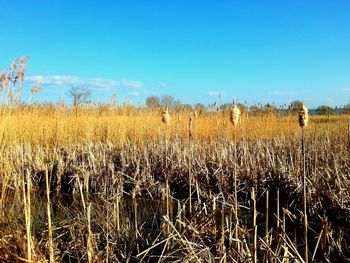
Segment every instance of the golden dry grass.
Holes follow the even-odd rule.
[[[78,144],[86,145],[91,143],[104,142],[109,142],[115,145],[120,145],[131,141],[141,145],[148,142],[160,140],[163,136],[163,128],[161,124],[161,110],[127,109],[129,108],[111,109],[107,108],[79,109],[77,114],[72,110],[63,108],[43,107],[32,107],[29,108],[2,109],[0,113],[0,135],[1,147],[13,146],[19,143],[22,144],[41,145],[45,147],[60,146],[66,146]],[[238,138],[251,139],[294,138],[300,133],[297,115],[279,116],[273,115],[249,116],[242,114],[238,131]],[[194,139],[198,141],[211,141],[224,138],[232,139],[233,129],[229,122],[229,112],[199,114],[198,118],[193,119],[193,131]],[[342,130],[346,134],[348,116],[341,115],[327,117],[323,116],[310,116],[310,124],[306,129],[319,134],[323,133],[338,134]],[[184,113],[170,112],[172,119],[167,130],[171,141],[177,138],[181,140],[186,140],[188,136],[188,119],[192,113]]]
[[[151,260],[155,255],[162,262],[169,262],[175,258],[180,262],[229,262],[248,260],[252,255],[274,262],[277,257],[280,261],[297,256],[302,262],[303,251],[280,237],[288,237],[300,247],[305,243],[303,238],[293,234],[301,230],[301,177],[302,173],[301,132],[297,115],[248,115],[242,112],[237,130],[237,144],[234,139],[234,127],[230,122],[230,112],[201,113],[195,118],[193,112],[170,112],[171,122],[165,127],[162,122],[161,110],[136,109],[131,107],[111,108],[106,106],[74,109],[40,105],[28,107],[0,108],[0,234],[0,260],[28,259],[32,257],[34,262],[53,260],[66,262],[79,260],[100,262],[110,257],[125,263],[127,254],[130,260],[141,261],[146,256]],[[350,254],[347,245],[350,237],[343,238],[343,225],[348,226],[350,195],[349,180],[348,115],[331,116],[311,116],[305,130],[307,177],[309,183],[307,212],[310,216],[310,252],[322,261],[336,256],[339,263]],[[261,235],[261,229],[266,229],[267,236]],[[253,201],[249,198],[254,190]],[[189,127],[192,135],[189,140]]]

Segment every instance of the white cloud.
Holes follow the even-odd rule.
[[[215,91],[211,91],[207,94],[210,96],[214,97],[218,97],[224,95],[220,92]]]
[[[136,88],[141,88],[143,87],[143,83],[139,81],[132,80],[122,79],[121,81],[121,85],[125,87]]]
[[[343,88],[342,91],[346,92],[350,92],[350,88]]]
[[[128,94],[131,96],[137,97],[141,95],[141,93],[139,92],[132,92]]]
[[[143,83],[139,81],[125,79],[117,80],[101,78],[86,78],[75,76],[67,76],[57,75],[45,76],[38,75],[34,76],[28,76],[25,81],[34,82],[39,81],[42,85],[55,86],[74,86],[72,85],[87,87],[87,88],[107,90],[120,87],[138,89],[143,87]]]

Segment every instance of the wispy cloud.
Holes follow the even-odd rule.
[[[93,89],[109,90],[115,88],[123,87],[126,88],[139,89],[143,87],[143,83],[139,81],[135,80],[122,79],[118,80],[109,79],[101,78],[86,78],[75,76],[67,76],[57,75],[45,76],[38,75],[34,76],[29,76],[25,79],[29,82],[35,82],[39,81],[43,85],[52,86],[50,87],[57,86],[73,86],[73,85],[85,87]]]
[[[342,91],[345,92],[350,92],[350,88],[343,88]]]
[[[207,95],[214,97],[219,97],[223,95],[223,93],[221,92],[215,91],[211,91],[207,93],[209,94]]]
[[[141,96],[141,93],[139,92],[132,92],[128,94],[131,96],[136,97]]]

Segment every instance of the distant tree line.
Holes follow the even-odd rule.
[[[214,112],[230,110],[235,104],[240,108],[242,112],[249,113],[250,115],[273,114],[296,114],[302,106],[303,102],[299,100],[292,101],[289,105],[284,105],[278,106],[273,103],[259,104],[248,106],[247,103],[225,103],[220,105],[215,102],[206,106],[204,104],[198,103],[193,105],[189,104],[184,104],[169,95],[165,95],[161,96],[150,96],[146,98],[145,103],[147,108],[151,109],[162,108],[166,108],[178,111],[188,111],[195,110],[199,113],[206,112]],[[73,108],[83,105],[87,105],[91,103],[90,97],[92,92],[88,88],[72,87],[70,90],[70,95],[72,99]],[[322,105],[314,109],[310,109],[310,114],[326,115],[341,114],[343,113],[350,114],[350,103],[349,103],[341,107],[333,107]],[[115,93],[110,102],[115,106],[116,97]]]
[[[182,104],[179,100],[175,100],[172,96],[166,95],[162,96],[150,96],[146,98],[146,104],[147,108],[167,108],[177,110],[194,110],[194,109],[200,113],[206,111],[208,112],[223,111],[227,110],[233,107],[234,103],[227,103],[219,105],[216,103],[210,104],[206,106],[200,103],[194,105],[186,104]],[[288,105],[284,105],[278,106],[272,103],[262,104],[258,104],[249,106],[245,103],[236,103],[239,108],[244,112],[246,112],[252,115],[265,114],[293,114],[297,113],[302,106],[303,102],[299,100],[295,100]],[[315,109],[311,109],[311,113],[322,115],[328,115],[346,113],[350,113],[350,103],[341,107],[336,107],[334,108],[329,106],[323,105],[320,106]]]

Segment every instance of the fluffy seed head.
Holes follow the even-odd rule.
[[[32,95],[36,94],[37,93],[41,90],[40,82],[38,82],[32,87],[31,91]]]
[[[6,87],[6,74],[2,72],[0,72],[0,89],[2,89],[5,85]]]
[[[17,65],[15,60],[11,65],[10,67],[10,71],[15,71],[13,70],[17,69]]]
[[[303,104],[299,112],[299,126],[302,128],[307,126],[309,117],[308,112],[308,111],[307,107]]]
[[[28,57],[27,55],[23,56],[19,59],[19,61],[22,65],[23,64],[25,63]]]
[[[22,70],[20,71],[18,71],[16,75],[16,79],[17,77],[20,81],[24,81],[24,71]]]
[[[231,109],[230,114],[230,121],[232,124],[232,125],[236,127],[238,123],[240,115],[240,113],[241,113],[239,109],[236,105]]]
[[[0,72],[0,81],[2,81],[6,80],[6,74],[4,72]]]
[[[162,122],[166,125],[169,125],[170,121],[170,115],[168,109],[168,107],[166,110],[161,113],[162,119],[161,117]]]
[[[19,61],[22,67],[23,66],[24,66],[26,62],[26,61],[28,58],[28,56],[26,55],[24,56],[22,56],[19,60]]]
[[[195,118],[199,117],[198,116],[198,113],[195,109],[193,112],[194,119]]]

